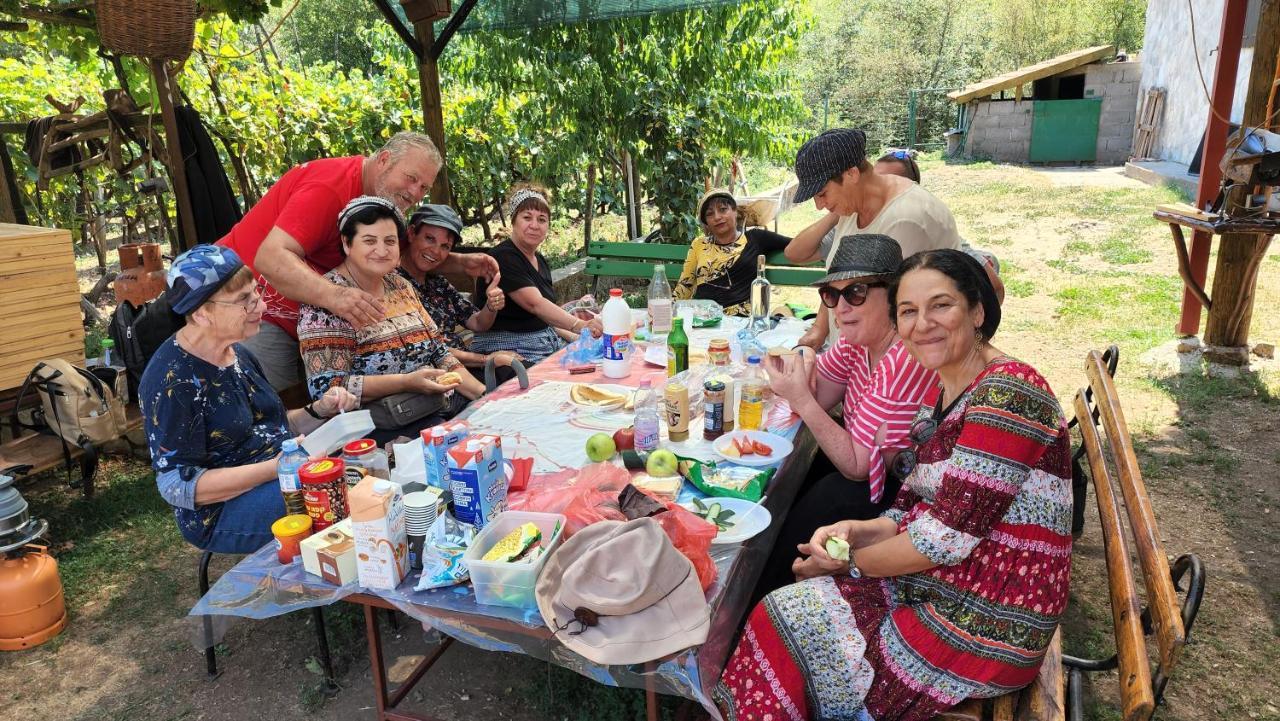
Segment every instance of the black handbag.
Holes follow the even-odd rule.
[[[457,394],[426,394],[415,392],[402,392],[380,398],[364,405],[364,409],[369,411],[376,428],[382,430],[393,430],[401,428],[434,414],[447,413],[452,406],[451,397]]]

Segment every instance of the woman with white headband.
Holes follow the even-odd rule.
[[[539,361],[554,353],[568,341],[576,339],[585,326],[596,336],[602,335],[602,325],[599,317],[587,322],[570,314],[558,305],[547,260],[537,249],[546,238],[549,230],[550,210],[547,191],[540,186],[522,183],[513,187],[508,196],[508,211],[512,226],[511,237],[493,248],[490,253],[498,263],[501,276],[500,286],[509,300],[498,313],[490,331],[476,336],[471,347],[477,352],[513,351],[525,359],[526,364]]]

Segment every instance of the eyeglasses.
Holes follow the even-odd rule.
[[[855,283],[840,289],[830,285],[824,285],[817,288],[820,299],[824,306],[832,309],[836,308],[841,297],[851,306],[860,306],[865,302],[871,288],[882,287],[888,287],[885,283],[876,282],[874,283]]]
[[[249,296],[243,300],[235,300],[227,301],[210,299],[208,302],[240,307],[247,313],[251,313],[263,298],[265,289],[265,283],[259,282],[253,287]]]
[[[936,432],[938,427],[938,421],[931,416],[917,421],[912,425],[908,435],[908,439],[914,447],[901,451],[895,458],[892,464],[891,469],[896,478],[903,480],[913,472],[918,464],[917,448],[930,440]]]

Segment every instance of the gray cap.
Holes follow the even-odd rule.
[[[898,243],[889,236],[881,234],[855,234],[843,236],[838,242],[838,246],[828,270],[828,274],[811,285],[818,286],[837,281],[858,278],[895,275],[902,260],[901,249]]]
[[[463,226],[462,220],[457,212],[447,205],[439,204],[427,204],[420,207],[411,217],[409,224],[411,228],[421,223],[446,229],[454,233],[457,237],[457,241],[461,241],[461,233]]]
[[[864,131],[856,129],[838,128],[825,131],[805,143],[798,152],[795,165],[795,172],[799,181],[793,202],[801,203],[815,196],[831,179],[849,169],[861,165],[866,159],[866,136]]]

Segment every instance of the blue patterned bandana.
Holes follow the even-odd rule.
[[[175,258],[166,276],[169,304],[174,312],[185,315],[201,305],[223,286],[244,264],[238,255],[231,249],[215,245],[199,245]]]

